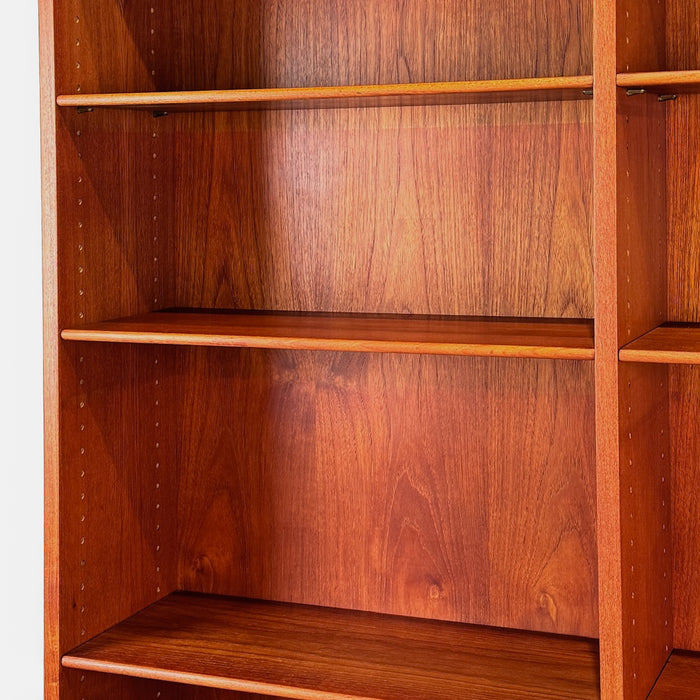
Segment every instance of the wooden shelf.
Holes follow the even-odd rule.
[[[62,658],[63,667],[292,698],[323,700],[341,699],[385,700],[467,698],[474,700],[518,698],[598,699],[599,693],[597,641],[342,610],[180,593],[175,593],[101,634]]]
[[[627,362],[660,363],[691,364],[700,364],[700,324],[667,323],[652,330],[624,347],[620,351],[620,360]]]
[[[592,90],[592,76],[559,77],[479,81],[347,86],[165,92],[106,94],[75,94],[58,96],[57,102],[60,107],[90,108],[111,107],[169,111],[182,111],[252,109],[291,109],[327,107],[370,107],[375,106],[476,103],[520,101],[591,99],[584,91]]]
[[[668,93],[695,93],[700,92],[700,69],[691,71],[662,71],[656,72],[622,73],[617,75],[617,86],[629,89],[645,89],[649,92],[657,94]]]
[[[156,312],[141,316],[103,322],[76,329],[62,330],[61,337],[65,340],[81,341],[316,350],[399,353],[590,360],[594,358],[593,322],[585,320],[547,320],[437,317],[378,315],[227,312],[196,312],[191,310]]]
[[[700,654],[676,651],[671,656],[649,697],[649,700],[697,700],[700,686]]]

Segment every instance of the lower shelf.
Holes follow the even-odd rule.
[[[182,593],[174,593],[88,642],[62,658],[63,667],[299,699],[334,700],[354,698],[368,700],[402,700],[419,697],[423,700],[557,698],[569,700],[599,698],[598,642],[591,640],[317,607]]]
[[[700,694],[700,654],[687,652],[680,652],[676,651],[671,656],[666,666],[649,697],[649,700],[697,700]]]

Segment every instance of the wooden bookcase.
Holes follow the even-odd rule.
[[[697,699],[700,680],[700,472],[700,5],[694,0],[403,0],[40,0],[43,131],[46,397],[46,697],[50,700],[241,700],[266,696],[313,700],[562,699]]]

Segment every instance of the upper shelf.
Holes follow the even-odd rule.
[[[168,111],[286,109],[394,106],[529,101],[573,100],[590,98],[589,92],[593,85],[592,76],[574,76],[522,79],[376,85],[197,91],[60,95],[57,99],[58,106],[82,108],[125,108]]]
[[[700,364],[700,324],[676,323],[666,323],[654,329],[622,348],[619,355],[621,361],[632,362],[686,364]]]
[[[570,700],[595,700],[599,699],[598,644],[591,640],[325,608],[189,594],[174,593],[93,639],[62,658],[63,667],[305,700],[385,700],[467,698],[478,700],[513,700],[527,698]]]
[[[81,328],[62,330],[61,337],[66,340],[155,344],[371,352],[590,360],[594,357],[593,322],[586,320],[559,320],[438,317],[361,314],[314,314],[235,312],[202,312],[190,310],[155,312],[141,316],[103,322]]]
[[[620,73],[617,77],[617,86],[629,89],[645,89],[649,92],[661,94],[666,93],[693,93],[700,92],[700,69],[691,71],[667,71],[632,73]]]

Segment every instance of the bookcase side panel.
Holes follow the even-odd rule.
[[[56,142],[55,255],[53,259],[55,322],[48,341],[56,347],[57,462],[52,467],[57,484],[53,492],[58,526],[52,537],[59,574],[58,591],[50,604],[56,625],[55,657],[47,662],[47,676],[52,679],[51,691],[66,699],[84,697],[87,691],[58,668],[62,654],[173,590],[174,484],[166,475],[173,467],[168,417],[172,407],[164,388],[168,361],[155,349],[101,347],[60,341],[61,328],[151,310],[167,304],[167,287],[160,270],[169,265],[159,227],[167,222],[167,154],[159,127],[150,115],[120,112],[79,114],[74,110],[60,110],[52,127]],[[53,91],[77,91],[150,84],[147,71],[128,43],[129,27],[123,22],[121,5],[57,2],[52,10],[55,21],[56,82]],[[113,48],[108,57],[103,46]],[[124,82],[112,82],[120,74]]]

